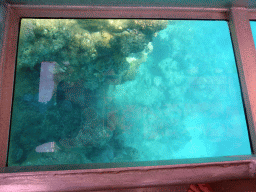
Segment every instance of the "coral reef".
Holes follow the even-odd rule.
[[[58,63],[59,67],[59,72],[64,72],[65,76],[61,80],[68,82],[75,82],[79,80],[84,82],[84,87],[93,90],[102,86],[108,77],[105,74],[112,69],[116,79],[119,79],[119,84],[134,78],[133,72],[142,62],[138,62],[129,63],[126,58],[135,53],[141,53],[138,59],[144,56],[143,52],[148,46],[155,34],[166,27],[169,22],[161,20],[127,20],[123,19],[119,20],[101,19],[82,19],[78,20],[70,19],[22,19],[21,25],[17,66],[18,71],[28,68],[33,71],[42,61],[54,61]],[[130,73],[133,77],[128,77]]]
[[[233,85],[235,76],[228,78],[224,75],[233,73],[231,67],[227,67],[232,60],[227,52],[226,48],[216,46],[215,37],[217,31],[211,34],[201,20],[199,25],[192,21],[173,21],[122,19],[56,19],[52,20],[44,19],[23,19],[21,26],[12,119],[12,126],[9,162],[13,165],[30,165],[76,163],[100,163],[160,160],[178,158],[188,158],[185,154],[179,154],[186,149],[194,158],[198,152],[189,151],[193,143],[199,147],[195,139],[202,139],[204,132],[208,134],[207,142],[216,142],[224,137],[224,131],[214,135],[216,129],[226,124],[223,119],[234,110],[225,106],[240,99],[234,93]],[[205,132],[211,127],[212,131]],[[201,149],[207,148],[205,144]]]
[[[101,123],[100,121],[94,128],[87,126],[86,126],[81,129],[76,137],[76,141],[78,146],[83,146],[87,147],[88,146],[92,146],[98,148],[100,148],[104,146],[109,142],[113,135],[113,132],[106,126],[104,126],[103,122]]]
[[[72,154],[79,159],[73,163],[98,162],[97,158],[107,162],[126,157],[131,160],[136,156],[135,149],[124,147],[121,141],[115,140],[122,132],[124,120],[107,94],[110,88],[135,79],[140,65],[146,61],[148,54],[153,51],[152,41],[158,32],[167,27],[169,21],[159,20],[107,19],[22,19],[21,23],[17,59],[15,90],[14,94],[11,144],[12,148],[11,152],[17,154],[10,156],[9,163],[26,165],[35,164],[57,164],[61,162],[68,163],[72,161]],[[49,146],[49,142],[53,142],[60,147],[56,154],[51,154],[51,150],[43,150]],[[46,156],[35,152],[47,152]],[[73,151],[81,151],[83,155],[77,153]],[[55,159],[60,155],[59,161]],[[99,154],[109,154],[108,156]],[[34,158],[38,156],[39,160]]]

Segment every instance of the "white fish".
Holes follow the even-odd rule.
[[[45,143],[36,147],[35,150],[35,151],[39,153],[50,152],[55,152],[59,150],[60,149],[56,144],[55,142],[49,142]]]

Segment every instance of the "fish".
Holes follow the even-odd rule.
[[[36,147],[35,150],[37,153],[54,152],[59,151],[60,149],[54,141],[50,142],[48,142],[43,144]]]

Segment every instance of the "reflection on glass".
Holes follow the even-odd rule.
[[[227,23],[223,21],[178,21],[156,20],[107,20],[42,19],[22,19],[20,31],[15,83],[8,165],[13,166],[64,164],[72,164],[143,161],[250,154],[250,149],[247,129],[236,67]]]

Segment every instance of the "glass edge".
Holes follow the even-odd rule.
[[[238,156],[229,156],[217,157],[213,157],[186,159],[177,159],[169,160],[137,162],[107,163],[101,163],[79,164],[73,164],[49,165],[27,166],[22,166],[4,167],[0,168],[0,173],[8,173],[27,172],[50,171],[55,171],[76,170],[83,170],[88,169],[86,170],[101,169],[122,168],[124,169],[134,167],[138,167],[163,166],[174,166],[187,167],[188,165],[197,164],[206,164],[204,165],[215,163],[223,163],[227,162],[232,163],[230,162],[245,161],[256,160],[256,155],[242,155]]]

